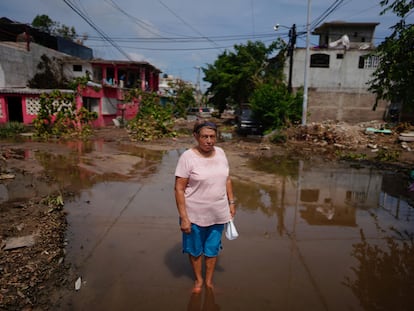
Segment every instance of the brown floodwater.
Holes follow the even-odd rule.
[[[333,310],[410,310],[414,304],[413,292],[414,276],[414,222],[413,193],[409,190],[410,180],[407,176],[365,167],[353,167],[348,164],[318,164],[279,158],[249,162],[250,168],[273,176],[272,181],[264,184],[251,180],[233,180],[238,209],[235,223],[240,235],[237,240],[229,241],[224,238],[215,276],[216,289],[213,293],[204,291],[202,295],[191,295],[192,275],[187,256],[181,253],[180,243],[181,237],[173,193],[174,173],[175,165],[182,150],[160,152],[133,148],[121,150],[132,156],[144,159],[136,164],[130,178],[116,174],[94,174],[77,165],[79,154],[63,159],[43,153],[45,167],[63,183],[72,185],[78,195],[64,206],[68,213],[67,260],[81,281],[81,288],[75,292],[75,279],[72,292],[62,303],[60,310]]]

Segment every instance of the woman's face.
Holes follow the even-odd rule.
[[[216,136],[216,131],[207,127],[203,127],[198,134],[195,134],[195,137],[201,150],[202,151],[207,153],[212,151],[216,142],[217,137]]]

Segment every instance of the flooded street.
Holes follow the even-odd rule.
[[[408,192],[409,180],[391,173],[364,167],[352,167],[348,164],[317,164],[280,158],[248,162],[248,167],[254,171],[249,178],[235,170],[233,181],[238,210],[235,221],[240,237],[230,242],[223,237],[223,250],[220,255],[215,276],[216,289],[214,293],[204,291],[201,296],[191,294],[193,280],[187,256],[181,253],[181,237],[173,192],[175,165],[182,150],[156,151],[125,147],[121,156],[136,162],[126,178],[124,174],[92,174],[86,169],[91,163],[76,164],[80,158],[65,159],[45,157],[45,168],[55,175],[60,183],[70,183],[79,194],[65,204],[69,226],[67,236],[67,260],[82,281],[80,289],[65,297],[60,310],[408,310],[414,303],[411,286],[414,275],[414,263],[412,241],[414,233],[414,210],[411,204],[412,192]],[[126,169],[114,158],[103,165],[114,165],[119,172]],[[105,145],[94,145],[86,152],[105,151]]]

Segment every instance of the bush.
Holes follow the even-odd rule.
[[[302,112],[302,93],[300,92],[293,94],[289,93],[285,85],[281,84],[268,84],[263,84],[257,87],[250,99],[250,105],[254,115],[254,118],[261,122],[266,130],[278,129],[300,121]]]
[[[0,138],[11,138],[16,136],[26,131],[26,128],[24,124],[17,122],[9,122],[0,127]]]
[[[90,112],[82,106],[79,110],[76,106],[75,98],[75,94],[61,93],[58,89],[49,94],[43,93],[40,97],[40,109],[33,123],[35,130],[35,136],[41,139],[46,140],[52,137],[65,138],[69,137],[86,138],[90,136],[92,132],[91,122],[97,118],[97,112]]]
[[[166,105],[161,105],[158,97],[156,93],[147,93],[140,90],[133,90],[125,99],[141,98],[140,107],[139,111],[134,119],[129,121],[126,128],[129,130],[131,138],[135,140],[144,141],[149,141],[164,137],[175,137],[176,133],[173,129],[174,125],[173,110],[172,106],[168,104]]]

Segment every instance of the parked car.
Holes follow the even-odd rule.
[[[240,109],[236,115],[236,117],[237,133],[241,135],[262,135],[264,130],[263,125],[257,120],[253,118],[253,113],[251,109],[245,106]]]
[[[202,107],[196,115],[201,118],[210,118],[211,116],[211,112],[210,108],[204,107]]]
[[[187,114],[190,115],[194,115],[200,118],[210,118],[211,116],[211,108],[205,107],[191,107],[190,109],[189,107]]]

